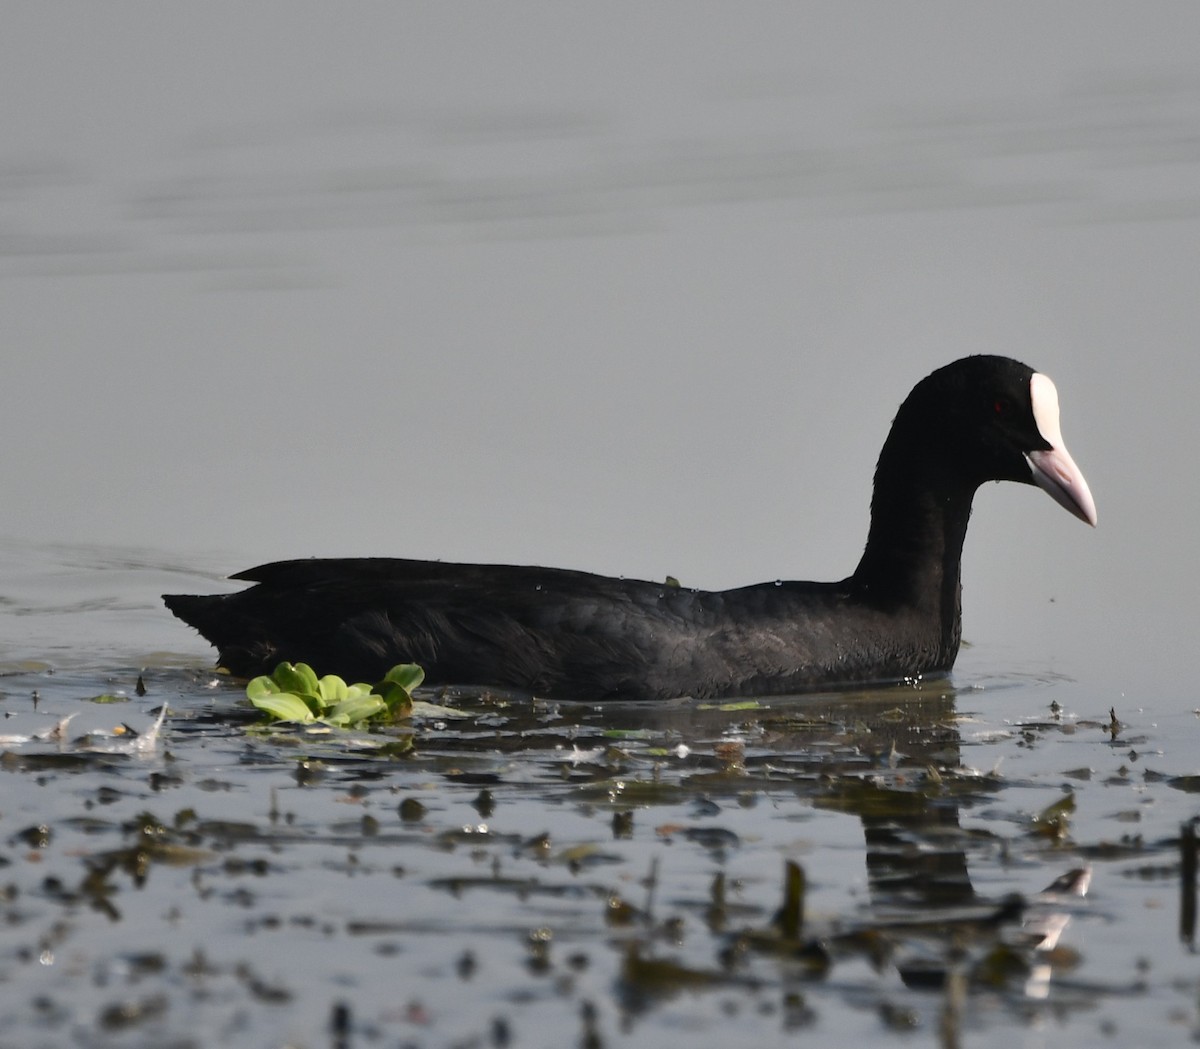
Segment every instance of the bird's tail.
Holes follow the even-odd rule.
[[[270,670],[274,665],[275,647],[269,640],[259,637],[260,631],[228,607],[226,599],[228,595],[201,595],[170,594],[162,596],[165,604],[173,614],[195,629],[218,650],[217,665],[240,677],[251,677]]]

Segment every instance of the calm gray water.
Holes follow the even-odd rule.
[[[680,5],[411,5],[340,12],[280,3],[13,11],[0,38],[0,304],[7,366],[0,387],[0,641],[4,718],[2,1029],[13,1044],[331,1045],[330,1010],[344,1001],[353,1045],[719,1044],[829,1043],[1178,1045],[1200,1028],[1195,958],[1180,937],[1179,826],[1196,816],[1195,539],[1200,253],[1200,12],[1182,4],[920,5]],[[873,463],[895,408],[916,379],[975,351],[1016,355],[1056,379],[1065,437],[1097,496],[1101,527],[1089,531],[1034,490],[997,485],[979,493],[964,562],[965,649],[952,683],[913,695],[812,700],[747,711],[560,710],[461,695],[467,720],[415,729],[415,757],[339,740],[272,740],[249,732],[239,689],[208,674],[209,649],[158,605],[161,591],[217,588],[226,574],[270,557],[371,554],[559,565],[716,588],[772,578],[840,578],[861,552]],[[991,950],[953,919],[928,937],[882,924],[1033,893],[1087,863],[1091,891],[1071,900],[1046,995],[1012,975],[981,982],[976,962]],[[826,972],[745,947],[778,908],[785,859],[805,866],[811,931],[837,955]],[[963,1005],[942,989],[913,987],[911,959],[977,976]],[[1034,833],[1031,817],[1069,791],[1077,806],[1063,837]],[[114,726],[145,730],[165,700],[171,711],[159,745],[139,751]],[[627,961],[631,943],[643,960],[675,962],[660,984]],[[713,920],[713,877],[725,874],[729,914]],[[67,742],[31,739],[72,713]],[[131,696],[120,708],[85,701],[121,689]],[[428,807],[420,821],[398,815],[408,797]],[[611,894],[639,909],[613,924]],[[549,959],[528,939],[550,929]]]

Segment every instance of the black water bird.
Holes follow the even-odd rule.
[[[352,679],[376,680],[396,662],[419,662],[428,682],[502,687],[554,698],[592,700],[782,694],[841,684],[891,681],[949,672],[960,646],[960,561],[974,492],[985,481],[1006,480],[1039,485],[1072,514],[1094,526],[1097,514],[1089,487],[1061,440],[1057,391],[1049,378],[1009,358],[976,355],[945,366],[918,383],[899,409],[877,463],[867,544],[855,572],[840,582],[769,582],[722,592],[548,568],[446,563],[386,558],[293,560],[262,565],[231,577],[257,584],[230,595],[165,595],[168,607],[218,647],[219,664],[240,677],[269,672],[281,660],[302,661]]]

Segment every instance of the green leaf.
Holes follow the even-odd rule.
[[[333,706],[346,699],[349,691],[346,682],[340,677],[336,675],[324,675],[318,682],[318,693],[325,707]]]
[[[129,701],[127,696],[107,693],[94,696],[89,701],[99,704],[124,703]]]
[[[412,699],[409,691],[399,684],[386,679],[375,686],[375,694],[381,697],[385,704],[389,715],[393,717],[403,717],[408,715],[412,708]]]
[[[252,679],[246,686],[247,697],[253,702],[265,696],[278,694],[281,690],[272,678],[264,675]]]
[[[289,692],[299,695],[307,695],[315,698],[319,698],[319,689],[316,675],[308,665],[303,663],[292,664],[287,662],[281,662],[271,676],[282,692]]]
[[[250,699],[255,707],[277,720],[300,722],[311,722],[315,717],[304,699],[291,693],[272,694]]]
[[[293,670],[302,677],[306,685],[305,692],[309,694],[317,694],[319,690],[317,675],[308,664],[301,662],[293,665]]]
[[[383,698],[377,695],[368,694],[348,698],[333,706],[326,714],[326,719],[335,724],[353,725],[385,712],[387,707]]]
[[[397,685],[409,694],[423,682],[425,675],[424,671],[418,664],[401,664],[391,668],[384,677],[383,682],[389,682]]]

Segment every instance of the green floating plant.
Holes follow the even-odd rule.
[[[252,704],[275,720],[303,723],[319,722],[338,727],[351,727],[374,718],[394,718],[408,716],[413,710],[412,693],[424,679],[424,670],[416,664],[402,664],[394,667],[375,685],[360,683],[349,684],[334,674],[319,678],[308,664],[281,662],[272,674],[256,677],[247,684],[246,694]]]

